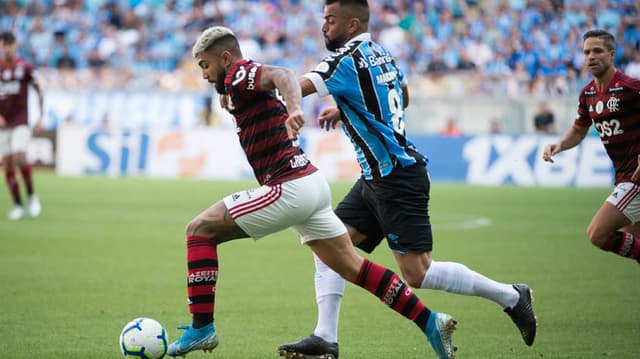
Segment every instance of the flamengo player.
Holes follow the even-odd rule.
[[[611,34],[603,30],[590,30],[584,34],[583,50],[585,58],[585,64],[594,78],[580,93],[577,117],[573,125],[558,143],[546,145],[543,155],[545,161],[553,162],[552,156],[562,151],[578,145],[586,135],[592,122],[600,134],[601,140],[615,168],[615,188],[592,219],[587,231],[590,242],[599,248],[640,262],[640,81],[625,75],[614,68],[615,40]]]
[[[214,84],[218,93],[227,95],[225,106],[234,116],[241,145],[261,187],[232,194],[217,202],[197,216],[187,225],[187,288],[192,325],[178,327],[187,331],[176,341],[168,346],[167,355],[172,356],[184,355],[195,350],[211,351],[219,344],[213,321],[218,265],[217,245],[224,242],[249,237],[257,239],[290,227],[299,234],[301,242],[306,245],[324,262],[347,280],[369,291],[392,309],[415,323],[436,351],[448,354],[439,358],[453,358],[453,347],[450,326],[455,324],[450,316],[430,311],[397,274],[358,255],[351,242],[345,226],[331,209],[331,192],[326,179],[308,160],[295,141],[289,139],[285,120],[293,118],[300,121],[303,117],[301,106],[301,89],[293,71],[277,67],[263,65],[243,58],[237,39],[230,29],[220,26],[207,29],[200,35],[193,48],[193,53],[205,79]],[[276,89],[287,103],[286,108]]]
[[[8,214],[9,220],[18,220],[24,217],[25,212],[14,167],[18,167],[24,181],[29,200],[29,216],[36,217],[41,213],[41,206],[38,198],[34,191],[32,176],[32,169],[26,158],[26,153],[31,134],[28,123],[28,86],[31,85],[35,89],[38,96],[40,116],[35,127],[37,131],[42,127],[43,97],[41,89],[37,81],[34,66],[16,56],[17,41],[11,32],[2,32],[0,36],[0,49],[2,53],[2,59],[0,63],[0,155],[3,159],[6,182],[14,202],[14,207]]]

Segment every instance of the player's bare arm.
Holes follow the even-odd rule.
[[[305,77],[300,77],[299,82],[302,93],[302,96],[305,97],[309,95],[317,92],[317,91],[311,80]]]
[[[405,110],[408,106],[409,102],[409,93],[408,86],[404,85],[406,86],[401,86],[401,87],[403,94],[403,102],[404,108]]]
[[[284,100],[289,111],[297,111],[301,110],[301,101],[302,97],[301,90],[294,72],[293,70],[281,67],[263,65],[262,74],[260,80],[260,88],[265,91],[277,89]]]
[[[554,144],[550,144],[546,145],[543,154],[543,160],[549,162],[554,163],[552,157],[558,153],[576,146],[585,138],[588,131],[588,127],[584,127],[578,126],[574,124],[565,134],[560,141]]]
[[[283,98],[287,106],[288,117],[285,124],[289,138],[297,138],[299,131],[304,124],[304,115],[301,106],[302,93],[294,71],[286,68],[270,66],[263,66],[262,73],[260,80],[260,87],[264,90],[268,90],[277,88],[280,94]]]
[[[638,183],[639,181],[640,183],[640,155],[638,155],[637,158],[637,164],[636,168],[631,177],[632,180]]]
[[[43,82],[41,77],[35,73],[34,74],[33,82],[31,82],[31,87],[35,90],[38,100],[39,115],[34,128],[35,132],[39,132],[42,130],[44,113],[44,103],[43,86],[42,84]]]
[[[234,239],[247,238],[248,236],[235,222],[231,217],[223,201],[219,201],[198,215],[192,220],[188,224],[185,231],[187,236],[202,236],[214,240],[218,243],[222,243]]]
[[[224,94],[219,94],[219,99],[218,97],[219,103],[222,109],[226,109],[228,108],[227,106],[229,102],[229,100],[228,95]]]
[[[2,128],[6,127],[7,124],[5,118],[1,113],[0,116],[0,128]]]

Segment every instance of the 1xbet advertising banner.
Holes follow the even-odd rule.
[[[64,125],[58,130],[57,174],[69,176],[91,175],[218,179],[252,179],[253,174],[239,145],[235,131],[207,128],[184,131],[98,131]],[[587,137],[580,146],[557,155],[553,164],[542,161],[542,152],[545,145],[557,141],[556,137],[529,135],[514,136],[508,135],[493,135],[455,138],[444,138],[437,136],[415,136],[412,141],[429,159],[429,171],[432,180],[459,182],[481,185],[558,186],[597,187],[613,185],[613,170],[599,138]],[[311,160],[331,180],[352,180],[358,177],[359,169],[352,146],[342,131],[325,132],[317,129],[307,129],[301,138],[300,144]]]
[[[432,180],[463,181],[470,184],[485,185],[495,185],[512,184],[520,186],[562,186],[595,187],[609,186],[613,184],[614,176],[612,165],[598,137],[586,137],[579,146],[556,155],[552,164],[542,160],[542,155],[545,145],[556,142],[559,137],[532,135],[489,135],[483,136],[452,138],[442,138],[438,136],[418,136],[414,144],[429,157],[429,170]]]

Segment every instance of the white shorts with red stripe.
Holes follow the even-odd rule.
[[[622,182],[617,185],[611,195],[607,199],[606,201],[612,204],[626,216],[632,223],[636,223],[640,222],[640,185],[630,182]]]
[[[235,193],[224,198],[224,202],[230,215],[241,229],[253,238],[258,239],[270,234],[292,227],[299,234],[302,244],[312,240],[333,238],[346,233],[346,227],[331,209],[331,194],[329,186],[325,178],[320,172],[316,171],[310,175],[272,186],[265,185],[258,188]]]
[[[31,138],[31,131],[29,127],[25,125],[20,125],[13,128],[4,128],[0,129],[0,156],[4,156],[22,152],[26,153],[27,151],[29,142]]]

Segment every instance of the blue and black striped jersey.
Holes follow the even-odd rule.
[[[407,167],[416,163],[416,159],[408,152],[415,153],[415,146],[407,138],[405,132],[405,118],[402,88],[406,83],[403,73],[396,66],[392,55],[380,45],[372,41],[370,34],[364,33],[354,38],[335,53],[327,57],[305,76],[312,81],[320,96],[332,95],[342,115],[343,129],[353,144],[365,179],[379,178],[390,174],[395,166]]]

